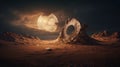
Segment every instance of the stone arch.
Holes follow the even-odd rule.
[[[72,41],[76,38],[79,33],[81,29],[81,25],[79,21],[74,18],[69,21],[67,22],[66,23],[64,27],[60,33],[59,38],[62,39],[63,42],[68,43]],[[69,35],[68,33],[67,35],[67,31],[70,26],[73,26],[74,27],[74,31]]]
[[[83,24],[82,24],[77,20],[74,18],[73,18],[67,22],[66,23],[59,35],[57,39],[59,41],[63,43],[72,43],[77,44],[75,43],[89,44],[98,44],[97,41],[87,35],[86,31],[87,25]],[[73,26],[74,27],[74,31],[70,34],[67,34],[67,31],[70,26]]]

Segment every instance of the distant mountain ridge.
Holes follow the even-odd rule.
[[[3,40],[13,42],[26,43],[29,41],[31,42],[34,41],[40,41],[40,38],[39,38],[35,36],[27,35],[19,34],[12,32],[4,32],[0,34],[0,39]]]
[[[120,41],[120,32],[111,32],[104,30],[105,31],[94,33],[92,34],[91,37],[97,40],[102,41],[109,41],[113,40],[116,41]]]

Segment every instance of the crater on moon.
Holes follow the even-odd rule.
[[[50,32],[55,32],[57,29],[57,25],[58,21],[57,17],[53,14],[49,14],[51,15],[46,16],[48,15],[40,15],[37,22],[38,29]]]

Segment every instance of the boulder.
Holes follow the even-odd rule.
[[[61,31],[57,39],[58,39],[58,41],[65,43],[75,43],[73,44],[79,43],[86,44],[90,44],[93,43],[91,44],[95,43],[96,45],[97,41],[88,36],[86,32],[87,25],[83,24],[80,23],[77,19],[73,18],[67,22],[66,23],[62,30]],[[70,30],[69,31],[69,29],[70,29]]]

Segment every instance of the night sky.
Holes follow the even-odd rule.
[[[88,26],[87,30],[89,34],[90,33],[106,30],[111,31],[120,31],[120,1],[118,0],[112,0],[114,1],[108,0],[107,1],[105,0],[88,1],[86,0],[82,1],[72,0],[43,0],[45,1],[37,0],[4,0],[0,0],[0,32],[13,32],[26,34],[31,35],[38,36],[42,39],[47,39],[54,38],[58,35],[59,29],[63,26],[65,21],[69,18],[71,18],[73,17],[77,19],[82,23],[84,23],[88,25]],[[30,28],[24,25],[25,24],[30,23],[28,24],[32,24],[32,22],[36,22],[36,21],[38,17],[41,12],[47,15],[52,13],[56,15],[59,21],[58,27],[59,25],[58,31],[54,33],[50,33],[45,31],[38,30],[33,28]]]

